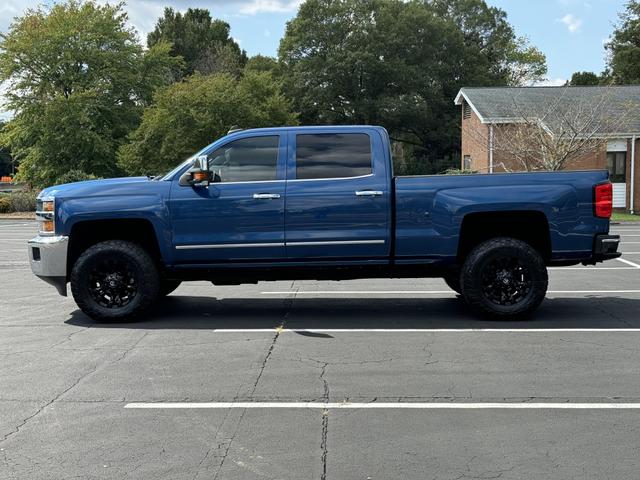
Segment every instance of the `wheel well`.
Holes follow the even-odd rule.
[[[546,262],[551,258],[551,246],[549,226],[548,221],[544,213],[536,211],[511,211],[507,212],[492,212],[474,213],[466,215],[463,220],[460,233],[460,239],[458,249],[458,259],[462,262],[473,248],[483,242],[492,238],[502,236],[515,238],[528,243],[539,252]]]
[[[74,224],[70,233],[67,267],[68,276],[78,257],[88,248],[100,242],[108,240],[121,240],[130,241],[143,247],[157,263],[161,264],[161,255],[154,228],[148,220],[140,219],[117,219],[113,220],[106,220],[84,221]]]

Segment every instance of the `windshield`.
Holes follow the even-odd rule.
[[[192,162],[199,156],[205,154],[209,146],[202,149],[191,156],[182,162],[166,174],[160,174],[153,179],[159,181],[168,180],[172,179],[177,173],[185,167]]]
[[[161,174],[153,179],[155,180],[161,181],[166,180],[170,180],[177,173],[182,169],[193,161],[197,156],[199,152],[198,153],[190,157],[181,163],[173,169],[164,175]]]

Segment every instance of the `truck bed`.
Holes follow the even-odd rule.
[[[552,249],[551,260],[557,261],[588,258],[592,253],[594,234],[608,233],[609,220],[595,217],[593,211],[593,186],[608,180],[608,172],[604,170],[582,171],[455,175],[394,177],[395,201],[395,255],[399,260],[421,257],[437,260],[454,259],[457,252],[463,218],[476,212],[509,212],[517,218],[518,212],[539,212],[547,218]]]

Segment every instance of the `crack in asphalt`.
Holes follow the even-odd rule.
[[[433,354],[432,348],[432,344],[427,342],[423,348],[423,352],[425,353],[425,358],[424,365],[430,365],[439,363],[439,360],[432,360]]]
[[[510,472],[515,468],[515,465],[509,468],[493,470],[487,470],[483,472],[477,473],[473,473],[471,465],[474,462],[478,455],[474,455],[466,462],[465,466],[466,472],[465,472],[458,476],[455,480],[469,479],[480,480],[493,480],[501,478],[505,473]]]
[[[322,467],[321,480],[326,480],[327,476],[328,441],[329,413],[329,409],[325,409],[322,411],[321,434],[321,440],[320,444],[321,454],[321,465]],[[329,384],[325,377],[326,369],[329,364],[325,362],[322,367],[319,379],[323,382],[324,398],[325,403],[328,403],[330,399],[330,395]]]
[[[124,350],[124,351],[120,357],[110,363],[113,365],[125,359],[131,351],[132,351],[148,336],[149,332],[144,332],[142,336],[131,345],[131,346]]]
[[[310,362],[322,365],[338,366],[353,365],[379,364],[392,362],[398,359],[397,357],[393,357],[373,360],[351,361],[331,361],[318,360],[311,357],[298,357],[296,358],[285,358],[290,361],[305,362]]]
[[[84,378],[93,373],[98,369],[99,365],[97,363],[94,367],[76,379],[73,383],[37,409],[36,412],[22,420],[12,431],[4,435],[2,439],[0,439],[0,445],[6,441],[12,436],[17,433],[30,421],[41,413],[45,409],[80,383]]]
[[[299,287],[293,291],[293,295],[285,300],[285,307],[286,311],[279,326],[276,329],[276,331],[261,365],[259,372],[248,395],[249,398],[252,399],[264,372],[268,362],[272,354],[289,317],[298,293]],[[244,408],[234,426],[233,433],[226,443],[220,462],[212,480],[217,480],[218,477],[228,456],[231,447],[236,437],[246,412]],[[198,466],[202,465],[208,456],[211,449],[210,448]],[[195,480],[200,473],[200,469],[198,468],[193,478]],[[227,417],[226,415],[220,427],[224,424]],[[218,450],[225,443],[218,444]],[[290,285],[293,288],[295,281]]]
[[[62,340],[50,346],[49,349],[52,349],[64,343],[69,342],[71,341],[71,337],[72,337],[77,334],[85,331],[91,328],[91,324],[89,326],[81,328],[69,334]]]
[[[41,406],[32,414],[25,418],[11,431],[3,436],[0,440],[1,445],[11,437],[16,434],[28,423],[43,412],[47,407],[51,405],[79,384],[83,380],[90,375],[96,372],[100,366],[104,364],[104,362],[97,362],[91,369],[84,373],[63,390]],[[110,364],[114,364],[122,360],[147,336],[148,332],[145,332],[134,344],[127,348],[121,356]]]

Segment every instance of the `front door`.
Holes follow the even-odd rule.
[[[285,259],[284,228],[286,135],[251,134],[230,142],[208,154],[213,180],[208,188],[181,185],[178,179],[173,180],[169,207],[172,219],[174,256],[178,263],[205,263],[235,261],[262,261]]]
[[[302,130],[292,130],[289,137],[290,150],[285,221],[287,256],[290,260],[336,259],[341,261],[347,259],[386,259],[390,251],[390,194],[381,138],[376,130],[363,128],[361,132],[354,128],[348,133],[323,129],[313,133]]]

